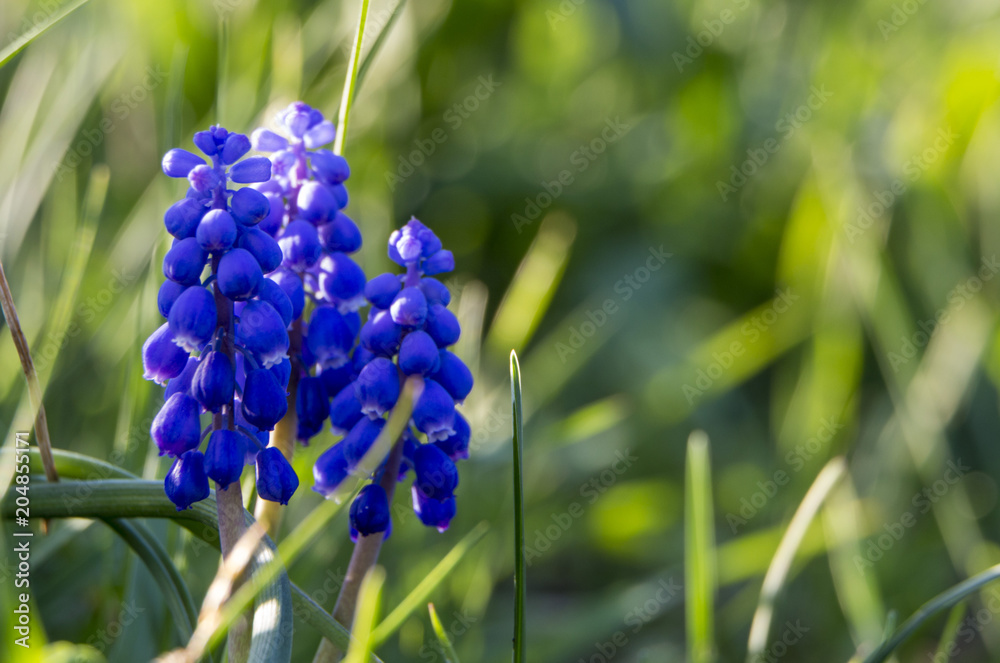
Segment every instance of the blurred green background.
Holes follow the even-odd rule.
[[[402,517],[380,559],[389,572],[384,602],[390,610],[465,533],[485,519],[491,531],[432,597],[463,661],[504,661],[510,656],[513,556],[508,352],[521,355],[525,394],[529,660],[571,662],[684,660],[683,495],[685,442],[693,429],[711,438],[719,583],[716,638],[720,661],[741,660],[765,570],[793,513],[826,460],[846,453],[850,468],[808,531],[775,612],[767,651],[784,661],[845,661],[879,643],[890,609],[905,616],[953,583],[1000,561],[997,512],[1000,249],[1000,109],[997,105],[1000,28],[997,5],[983,0],[799,2],[772,0],[549,0],[526,2],[409,2],[367,76],[353,108],[345,153],[352,166],[348,213],[364,230],[363,265],[372,276],[389,268],[384,248],[389,231],[413,214],[433,228],[457,257],[452,285],[464,333],[457,352],[477,373],[477,386],[464,408],[473,425],[472,459],[461,465],[458,517],[444,535]],[[160,155],[214,122],[248,133],[297,98],[333,115],[338,104],[359,3],[255,0],[92,0],[0,69],[0,252],[42,377],[54,445],[118,463],[151,479],[167,471],[147,435],[162,392],[141,378],[140,344],[160,322],[154,301],[167,239],[161,214],[183,189],[160,171]],[[142,566],[106,527],[71,519],[35,543],[33,595],[48,639],[92,644],[109,661],[144,661],[175,643],[161,596]],[[293,581],[330,609],[351,549],[344,513],[289,571]],[[960,618],[958,662],[1000,660],[1000,622],[986,590]],[[31,423],[12,339],[0,333],[0,429],[4,446]],[[153,522],[200,601],[218,563],[175,525]],[[417,612],[379,652],[385,660],[441,660],[426,613]],[[55,3],[2,0],[0,31],[5,46],[54,11]],[[302,484],[285,520],[286,530],[321,500],[311,491],[311,461],[333,441],[328,431],[296,458]],[[943,617],[906,644],[897,660],[930,661],[944,624]],[[374,0],[365,37],[370,45],[395,3]],[[310,660],[319,635],[299,625],[294,660]]]

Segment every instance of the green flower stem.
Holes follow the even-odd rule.
[[[359,535],[345,577],[333,614],[334,620],[346,627],[350,627],[353,621],[359,593],[365,576],[377,561],[384,538],[383,532],[369,536]],[[380,483],[385,490],[391,505],[402,456],[402,440],[394,444],[384,473]],[[320,645],[314,658],[314,663],[332,663],[342,651],[329,641],[325,639]]]
[[[245,511],[239,482],[227,489],[216,490],[216,501],[221,551],[225,560],[233,548],[246,531]],[[235,367],[235,357],[233,311],[233,303],[219,289],[218,281],[214,280],[212,286],[218,317],[218,326],[223,332],[219,350],[227,356],[231,364]],[[228,633],[228,659],[230,663],[245,663],[248,659],[251,641],[251,620],[249,614],[245,614],[233,624]],[[213,430],[228,429],[235,429],[234,414],[234,400],[231,399],[224,413],[212,415]],[[217,273],[220,258],[217,254],[212,260],[212,275]],[[239,586],[241,580],[237,579],[234,589]]]
[[[357,81],[362,43],[368,12],[369,0],[362,0],[361,5],[358,27],[348,66],[348,72],[342,92],[342,98],[339,110],[333,152],[342,156],[345,140],[348,120],[353,100],[355,85]]]
[[[386,455],[386,447],[390,447],[387,464],[380,483],[385,490],[391,506],[402,457],[402,445],[401,436],[409,422],[414,405],[423,387],[422,377],[416,376],[408,379],[387,423],[371,448],[360,462],[356,471],[360,476],[366,476],[376,469]],[[381,532],[372,536],[359,536],[353,552],[333,614],[334,619],[345,627],[351,627],[362,582],[368,571],[376,563],[384,537]],[[314,658],[314,663],[332,663],[346,650],[325,639],[320,645]]]

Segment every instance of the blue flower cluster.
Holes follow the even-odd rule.
[[[260,127],[252,135],[254,149],[271,154],[272,174],[270,181],[258,187],[276,209],[282,210],[283,222],[275,231],[283,256],[280,266],[271,276],[293,300],[293,319],[302,318],[300,352],[292,359],[296,370],[296,409],[299,440],[305,443],[321,431],[330,413],[330,399],[351,379],[349,363],[361,325],[358,309],[364,304],[365,273],[349,255],[361,249],[362,237],[358,226],[341,211],[349,203],[345,183],[351,173],[345,158],[321,147],[335,139],[335,128],[318,111],[296,101],[277,117],[283,135]],[[310,310],[303,314],[308,296]]]
[[[390,236],[388,252],[391,259],[406,270],[404,274],[385,273],[370,280],[364,287],[364,297],[372,304],[366,321],[360,331],[360,345],[353,354],[351,381],[334,396],[329,410],[333,430],[346,434],[343,439],[321,455],[314,466],[315,490],[329,497],[348,474],[352,473],[374,442],[401,393],[402,381],[408,376],[422,376],[423,388],[403,438],[403,461],[397,480],[403,481],[411,468],[416,476],[412,485],[413,507],[423,524],[445,531],[456,511],[454,492],[459,480],[455,461],[468,457],[470,426],[456,408],[472,390],[473,376],[463,362],[447,348],[459,340],[460,328],[456,317],[447,309],[451,292],[433,276],[454,270],[454,258],[432,231],[414,218]],[[352,537],[390,531],[389,507],[386,491],[375,481],[360,492],[351,507]],[[378,480],[386,468],[385,462],[374,477]],[[425,444],[417,439],[421,433],[427,439]]]
[[[142,352],[146,378],[165,386],[165,402],[152,423],[151,434],[161,453],[176,458],[165,479],[165,492],[180,510],[209,496],[209,478],[222,489],[239,480],[245,464],[255,463],[258,494],[265,499],[286,503],[299,484],[296,475],[280,452],[262,451],[269,430],[286,414],[286,389],[290,373],[288,327],[293,304],[278,283],[263,275],[279,266],[283,254],[276,240],[259,227],[273,215],[268,197],[251,187],[232,189],[228,185],[263,183],[271,178],[271,162],[265,157],[244,157],[252,148],[248,137],[217,126],[195,134],[194,143],[210,161],[183,149],[172,149],[163,157],[162,170],[169,176],[189,180],[187,196],[167,209],[163,222],[174,240],[162,263],[166,279],[157,296],[158,311],[168,320],[146,340]],[[215,424],[202,430],[201,414],[212,414]],[[211,430],[205,453],[200,452],[201,443]]]
[[[335,138],[334,126],[310,106],[297,101],[277,116],[277,130],[257,129],[250,139],[217,126],[195,135],[194,142],[211,163],[191,152],[174,148],[163,159],[164,173],[190,182],[186,197],[168,209],[163,220],[174,241],[164,260],[165,281],[158,294],[158,307],[167,322],[152,334],[142,349],[147,378],[166,386],[165,403],[153,424],[152,435],[162,453],[176,458],[164,482],[167,494],[181,510],[208,496],[210,478],[222,489],[239,480],[245,464],[256,463],[258,495],[285,504],[299,485],[293,469],[277,447],[268,447],[268,432],[287,414],[289,391],[294,392],[298,439],[305,444],[328,425],[342,439],[320,456],[314,468],[315,490],[327,497],[352,473],[381,432],[408,376],[420,376],[424,386],[402,440],[402,460],[397,479],[402,482],[413,469],[413,507],[423,524],[445,530],[455,514],[456,461],[468,457],[470,426],[456,408],[473,389],[472,373],[449,349],[461,335],[458,320],[448,309],[450,291],[434,276],[454,270],[454,258],[432,231],[414,218],[390,236],[387,255],[406,272],[368,278],[351,256],[362,247],[360,228],[344,213],[350,169],[345,159],[323,147]],[[391,531],[388,496],[381,482],[388,463],[384,462],[350,507],[351,537]],[[202,429],[202,414],[213,414],[213,425]],[[359,309],[371,304],[364,325]],[[268,156],[245,157],[251,148]],[[233,190],[230,183],[251,185]],[[208,435],[205,453],[198,449]]]

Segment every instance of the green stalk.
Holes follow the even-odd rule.
[[[385,426],[373,445],[359,464],[355,474],[367,477],[380,463],[389,448],[388,462],[380,483],[387,495],[390,506],[392,501],[402,456],[402,443],[400,438],[409,422],[412,411],[423,385],[422,378],[410,377],[405,384],[402,393]],[[385,536],[381,532],[370,536],[358,536],[333,613],[333,618],[345,627],[353,622],[358,597],[363,579],[376,562]],[[319,644],[313,663],[332,663],[343,650],[336,647],[336,643],[325,640]]]
[[[226,488],[220,486],[216,493],[216,501],[221,551],[224,560],[228,557],[233,548],[246,531],[245,512],[242,494],[239,481]],[[212,284],[218,319],[218,327],[222,332],[219,350],[227,356],[231,364],[235,367],[235,348],[234,343],[233,304],[219,289],[218,280],[214,280]],[[250,615],[245,614],[235,621],[228,632],[228,660],[232,663],[245,663],[248,659],[251,642],[251,630]],[[234,401],[231,397],[229,403],[223,412],[212,416],[212,430],[234,429]],[[213,276],[217,273],[220,257],[214,256],[211,263]]]
[[[358,26],[348,66],[348,73],[344,85],[338,116],[334,146],[334,154],[342,155],[346,133],[348,120],[353,100],[354,90],[358,77],[359,63],[364,31],[368,14],[369,0],[362,0]]]
[[[523,505],[523,429],[520,369],[516,353],[513,349],[510,354],[510,367],[513,433],[512,445],[513,451],[513,471],[515,558],[515,604],[513,650],[513,663],[524,663],[527,659],[526,654],[525,619],[526,570]]]
[[[710,663],[715,660],[714,633],[714,604],[717,581],[711,470],[708,437],[703,431],[694,431],[688,441],[685,488],[685,566],[686,622],[689,662],[694,663]]]
[[[374,566],[368,570],[362,583],[357,613],[354,619],[352,630],[352,640],[345,658],[345,663],[364,663],[370,656],[373,644],[371,636],[372,628],[378,615],[381,601],[381,593],[387,575],[382,567]]]
[[[428,603],[428,609],[429,615],[433,630],[438,640],[445,663],[460,663],[457,655],[445,629],[438,616],[433,603]]]

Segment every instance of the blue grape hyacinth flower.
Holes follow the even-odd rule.
[[[334,498],[338,484],[356,469],[360,460],[372,445],[399,398],[403,381],[410,376],[419,376],[424,384],[402,439],[402,464],[397,478],[400,482],[414,469],[413,508],[421,522],[444,532],[456,512],[455,491],[459,483],[455,461],[468,457],[470,431],[468,423],[456,409],[472,390],[472,373],[449,348],[460,338],[458,319],[447,309],[451,293],[434,276],[454,268],[454,258],[432,231],[414,218],[402,228],[390,235],[388,257],[406,270],[404,274],[383,273],[369,280],[361,289],[371,306],[359,335],[361,345],[352,355],[353,376],[347,385],[337,378],[329,415],[335,432],[345,433],[345,437],[319,457],[314,467],[315,491]],[[384,487],[378,483],[386,467],[385,462],[374,474],[375,482],[365,487],[356,497],[351,509],[351,532],[366,536],[387,531],[391,526],[386,502],[384,520],[381,516]]]
[[[295,102],[277,115],[275,129],[260,128],[253,132],[251,143],[256,150],[268,154],[273,169],[271,179],[254,187],[269,201],[268,215],[259,223],[261,232],[278,245],[278,255],[272,255],[270,244],[261,237],[245,235],[240,246],[257,255],[266,253],[268,277],[280,286],[290,305],[286,323],[295,335],[302,354],[292,357],[296,389],[297,437],[303,444],[322,430],[330,411],[329,401],[337,392],[329,393],[324,408],[312,386],[308,395],[300,396],[303,384],[325,372],[349,364],[361,324],[356,310],[365,303],[363,290],[366,280],[363,270],[349,255],[359,250],[363,240],[358,226],[342,212],[349,199],[345,185],[351,171],[345,159],[323,147],[335,139],[335,128],[321,113],[302,102]]]
[[[246,461],[257,459],[258,495],[285,503],[297,485],[283,467],[258,452],[266,442],[266,432],[284,415],[292,303],[279,282],[267,277],[283,260],[277,240],[257,227],[272,214],[272,201],[256,188],[235,185],[268,183],[272,174],[271,160],[264,156],[247,156],[252,146],[249,137],[215,126],[195,134],[194,143],[204,156],[180,148],[168,151],[161,163],[166,176],[188,180],[187,194],[165,212],[163,225],[175,239],[162,264],[166,280],[157,295],[157,308],[167,320],[143,346],[144,376],[166,386],[164,403],[150,431],[161,453],[177,458],[164,483],[167,494],[180,509],[208,496],[208,478],[224,489],[240,480]],[[201,415],[212,415],[214,425],[202,429]],[[213,431],[204,454],[199,450],[209,429]]]

